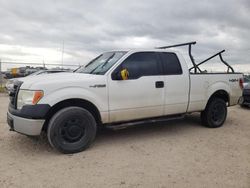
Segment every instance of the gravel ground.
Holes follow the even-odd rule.
[[[146,125],[114,131],[108,130],[98,132],[97,137],[93,145],[89,149],[84,152],[72,155],[64,155],[57,152],[50,147],[45,136],[38,138],[32,138],[13,132],[9,132],[6,122],[6,112],[8,104],[8,100],[6,95],[0,93],[0,187],[103,187],[151,187],[157,187],[161,188],[166,187],[193,187],[191,188],[209,187],[213,188],[218,187],[238,187],[250,188],[250,109],[244,109],[237,106],[229,108],[228,118],[223,127],[216,129],[210,129],[200,126],[199,114],[195,114],[188,116],[185,120],[172,121],[159,124],[153,124]]]

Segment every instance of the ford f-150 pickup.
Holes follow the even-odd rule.
[[[85,150],[94,140],[96,134],[97,126],[107,126],[114,127],[123,125],[124,126],[146,121],[156,121],[162,119],[179,117],[192,112],[201,112],[201,123],[207,127],[214,128],[222,126],[227,117],[227,107],[236,105],[242,93],[243,81],[243,75],[235,72],[231,66],[223,60],[222,54],[224,50],[196,64],[191,54],[191,47],[195,42],[181,44],[161,47],[144,50],[114,51],[104,53],[98,56],[85,66],[72,73],[62,73],[23,78],[16,81],[10,93],[10,102],[7,115],[7,121],[11,130],[31,136],[40,135],[42,131],[46,132],[50,145],[63,153],[73,153]],[[207,73],[198,66],[218,55],[222,61],[228,68],[226,73]],[[186,62],[180,52],[168,50],[170,48],[188,45],[190,58],[193,65],[189,70]]]

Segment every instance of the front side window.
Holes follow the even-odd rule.
[[[137,79],[143,76],[148,76],[159,75],[159,67],[156,53],[152,52],[138,52],[131,55],[125,60],[124,61],[119,68],[120,70],[125,69],[128,71],[128,79]]]
[[[82,67],[76,70],[75,72],[79,73],[96,74],[104,75],[123,55],[127,52],[121,51],[117,52],[110,52],[104,53],[100,55],[94,59],[84,67]]]

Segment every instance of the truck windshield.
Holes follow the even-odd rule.
[[[76,70],[75,72],[79,73],[96,74],[104,75],[126,52],[124,51],[118,51],[116,52],[110,52],[104,53],[100,55],[88,63],[87,65]]]

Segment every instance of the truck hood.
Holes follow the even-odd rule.
[[[42,90],[52,86],[54,88],[74,86],[83,86],[87,83],[91,84],[93,82],[99,82],[103,80],[104,82],[104,76],[102,75],[87,74],[79,73],[55,73],[57,74],[38,75],[34,76],[30,76],[17,79],[23,82],[21,89],[40,89]]]

